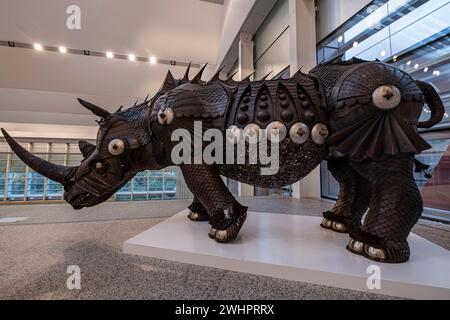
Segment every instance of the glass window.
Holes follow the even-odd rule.
[[[42,200],[44,199],[45,187],[45,179],[43,176],[31,170],[29,171],[32,171],[28,175],[28,183],[27,196],[27,200]]]
[[[432,175],[431,179],[426,179],[423,173],[416,173],[415,178],[421,192],[425,208],[424,215],[432,217],[438,217],[450,221],[450,131],[446,130],[441,132],[432,132],[422,135],[433,148],[425,151],[416,158],[426,164],[430,165],[429,171]]]
[[[5,153],[0,153],[0,201],[4,201],[5,199],[5,189],[6,175],[6,171],[8,155]]]
[[[7,152],[0,152],[0,201],[27,201],[42,200],[61,200],[63,197],[63,188],[60,184],[45,177],[27,167],[15,154]],[[167,199],[188,198],[192,196],[183,181],[180,170],[176,167],[170,167],[163,170],[149,171],[140,172],[112,196],[111,200],[125,201],[136,200]],[[37,156],[57,164],[72,166],[79,165],[82,157],[75,143],[40,143],[29,143],[28,145],[32,152]],[[1,151],[5,151],[9,150],[5,142],[0,142]]]
[[[344,54],[345,59],[356,57],[367,60],[373,60],[378,59],[393,65],[408,73],[416,79],[431,83],[440,95],[444,103],[445,111],[444,118],[440,124],[432,128],[433,132],[422,130],[421,134],[432,147],[416,157],[421,161],[431,166],[430,171],[434,176],[430,179],[425,179],[424,174],[415,174],[416,181],[421,191],[425,206],[424,215],[440,219],[450,220],[450,178],[449,152],[450,136],[450,81],[450,19],[450,2],[446,0],[431,0],[427,1],[411,0],[392,0],[390,1],[375,1],[319,43],[317,58],[319,63],[333,59],[340,54]],[[338,184],[327,170],[326,163],[321,167],[322,193],[324,197],[336,198],[339,190]],[[425,104],[420,120],[426,120],[430,115],[429,109]]]

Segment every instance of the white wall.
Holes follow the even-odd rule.
[[[332,32],[342,24],[371,2],[371,0],[316,0],[316,5],[318,10],[317,15],[316,27],[317,33],[317,41],[319,41],[325,37]]]

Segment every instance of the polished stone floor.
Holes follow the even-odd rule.
[[[165,201],[131,202],[111,202],[86,210],[74,211],[67,205],[0,206],[0,218],[23,217],[28,218],[17,222],[0,223],[0,299],[226,299],[393,299],[384,296],[246,274],[123,254],[122,247],[124,241],[178,212],[189,204],[190,200],[169,200]],[[239,199],[253,211],[309,215],[319,215],[331,206],[331,202],[308,199],[299,200],[288,198],[265,197]],[[415,233],[450,250],[450,227],[444,225],[420,220],[414,229]],[[68,290],[66,284],[69,265],[78,265],[81,271],[81,290]],[[205,241],[210,241],[205,235]]]

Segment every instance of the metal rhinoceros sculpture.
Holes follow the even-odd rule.
[[[247,136],[275,130],[278,135],[279,170],[273,175],[260,175],[261,164],[184,163],[179,164],[187,185],[194,195],[188,218],[198,221],[208,220],[212,227],[208,236],[222,243],[235,239],[245,221],[247,208],[238,203],[224,184],[221,175],[252,185],[264,187],[277,187],[292,184],[305,176],[324,160],[328,161],[328,168],[340,184],[340,192],[336,203],[330,211],[324,212],[321,226],[337,232],[349,232],[350,239],[347,249],[354,253],[379,261],[395,263],[407,261],[410,253],[406,237],[422,213],[422,199],[413,177],[413,165],[423,167],[413,156],[431,146],[418,135],[418,128],[428,128],[441,121],[444,111],[442,101],[431,85],[413,79],[406,73],[388,64],[353,59],[349,61],[336,60],[319,65],[306,74],[300,71],[289,79],[250,81],[221,80],[217,73],[208,83],[201,80],[203,68],[192,80],[188,79],[188,69],[183,79],[175,79],[169,71],[159,92],[151,99],[127,109],[111,113],[100,107],[79,99],[81,104],[101,118],[96,145],[81,140],[79,144],[84,159],[78,167],[68,167],[52,164],[36,157],[21,147],[2,129],[4,135],[12,150],[31,168],[64,186],[64,199],[77,209],[96,205],[106,200],[138,172],[149,169],[160,169],[173,164],[171,153],[177,144],[170,137],[177,128],[193,133],[196,121],[201,121],[203,131],[213,128],[220,130],[226,139],[237,140],[241,128]],[[417,122],[425,101],[431,110],[431,117],[426,122]],[[246,153],[250,143],[245,142]]]

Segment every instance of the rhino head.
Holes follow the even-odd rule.
[[[157,169],[161,168],[154,160],[151,148],[150,139],[144,125],[145,119],[138,119],[148,106],[148,101],[127,110],[111,113],[104,109],[86,101],[79,99],[79,102],[97,116],[101,117],[95,145],[85,141],[80,141],[79,146],[83,159],[79,166],[66,166],[54,164],[37,157],[22,147],[2,128],[2,133],[14,153],[32,169],[50,179],[60,183],[64,186],[64,200],[71,204],[74,209],[93,206],[106,200],[131,179],[137,172],[148,169]]]

